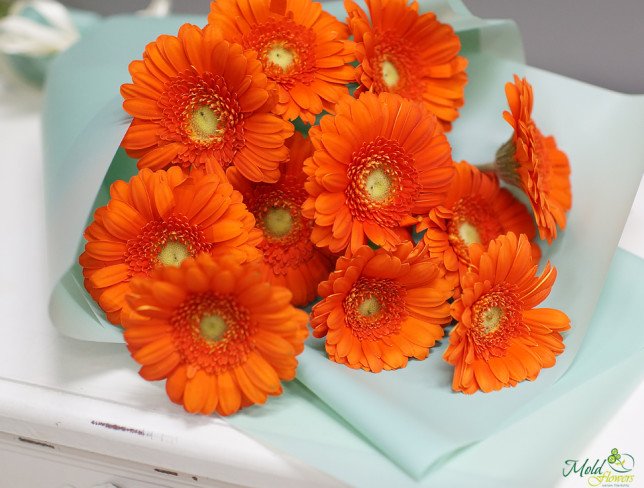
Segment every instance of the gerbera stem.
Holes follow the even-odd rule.
[[[494,163],[496,171],[501,180],[505,181],[506,183],[520,187],[520,180],[517,173],[519,165],[516,159],[516,146],[512,137],[498,149],[495,156],[495,163]]]
[[[476,165],[477,169],[478,169],[483,172],[489,172],[493,173],[497,171],[497,166],[495,161],[491,161],[493,162],[488,162]]]

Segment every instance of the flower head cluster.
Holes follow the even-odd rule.
[[[85,279],[85,286],[113,323],[119,324],[132,277],[148,275],[157,265],[177,266],[186,258],[205,252],[217,257],[233,256],[241,262],[259,259],[260,254],[256,247],[262,235],[255,227],[255,220],[242,201],[242,195],[227,182],[215,174],[206,174],[198,169],[186,174],[176,165],[167,171],[143,169],[127,183],[119,180],[112,185],[110,192],[111,199],[108,205],[96,210],[93,222],[85,231],[86,245],[80,259]]]
[[[228,415],[282,392],[281,381],[292,379],[308,333],[306,312],[296,309],[321,297],[309,316],[314,337],[324,338],[328,359],[355,369],[376,372],[404,368],[410,359],[424,360],[455,320],[443,358],[455,367],[453,389],[464,392],[491,391],[536,377],[542,367],[550,367],[563,349],[562,334],[570,325],[564,312],[536,307],[548,296],[557,272],[549,264],[536,276],[540,249],[535,242],[537,231],[529,211],[492,175],[464,162],[455,164],[446,134],[464,101],[467,61],[459,55],[460,43],[452,28],[404,0],[367,0],[368,14],[350,0],[345,0],[346,24],[323,11],[321,4],[308,0],[215,0],[205,28],[184,24],[176,35],[162,35],[146,46],[141,59],[129,64],[132,81],[122,86],[123,108],[133,119],[121,144],[140,168],[136,177],[111,184],[109,204],[98,209],[85,232],[86,246],[80,257],[86,288],[112,323],[122,325],[127,346],[146,381],[165,380],[168,397],[192,413]],[[532,89],[523,79],[505,87],[511,112],[503,113],[515,133],[497,155],[498,174],[527,192],[541,237],[553,241],[571,205],[568,160],[551,138],[543,136],[531,119]]]

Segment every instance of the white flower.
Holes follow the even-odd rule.
[[[79,33],[73,22],[69,12],[63,5],[53,0],[31,0],[14,2],[7,17],[0,20],[0,50],[6,54],[23,55],[37,57],[55,54],[63,51],[79,39]],[[20,14],[27,8],[32,9],[46,21],[44,23],[29,19]]]

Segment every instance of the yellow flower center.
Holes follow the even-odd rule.
[[[220,340],[225,333],[228,327],[226,321],[221,316],[214,314],[207,314],[202,316],[199,325],[200,333],[206,340],[215,342]]]
[[[168,241],[159,253],[158,256],[158,261],[165,266],[172,266],[176,267],[180,266],[181,262],[190,256],[188,249],[184,244],[176,241]]]
[[[382,169],[378,168],[369,173],[366,179],[366,183],[365,184],[367,192],[373,200],[380,202],[386,199],[389,195],[391,187],[391,179]]]
[[[219,126],[220,120],[216,113],[208,106],[201,106],[193,111],[190,118],[190,126],[192,138],[195,140],[202,141],[208,140],[219,133]]]
[[[345,322],[355,337],[361,340],[375,340],[389,335],[399,330],[403,321],[407,315],[405,308],[405,301],[406,290],[394,280],[360,277],[343,300],[343,305],[346,315]]]
[[[463,242],[467,245],[475,243],[482,243],[481,238],[476,227],[470,223],[465,221],[459,225],[458,230],[459,235]]]
[[[382,79],[385,85],[390,88],[394,87],[398,84],[400,77],[399,73],[394,64],[386,60],[381,63],[381,69]]]
[[[492,333],[497,330],[503,317],[504,313],[502,309],[498,306],[494,306],[484,311],[481,317],[482,321],[483,330],[485,335]]]
[[[293,226],[293,219],[289,210],[282,207],[272,207],[266,214],[264,221],[265,229],[272,237],[282,237],[289,234]]]
[[[284,72],[288,70],[293,64],[295,59],[295,55],[292,50],[287,48],[282,44],[278,44],[276,43],[271,46],[267,53],[267,59],[269,63],[279,67]]]
[[[366,317],[370,317],[375,315],[381,311],[381,305],[377,298],[373,296],[370,296],[364,300],[358,307],[358,311],[362,316]]]

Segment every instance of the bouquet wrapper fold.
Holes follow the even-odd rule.
[[[556,383],[571,365],[585,337],[644,166],[644,140],[640,137],[644,121],[644,97],[618,94],[523,65],[522,43],[516,26],[512,21],[476,19],[459,1],[421,1],[421,11],[434,10],[442,21],[452,23],[462,40],[464,54],[469,60],[466,103],[449,136],[456,161],[486,162],[512,133],[500,114],[506,107],[503,86],[515,73],[528,77],[535,90],[535,118],[545,134],[556,134],[559,146],[568,153],[572,168],[573,206],[566,231],[544,254],[558,269],[558,281],[544,306],[560,308],[570,316],[573,328],[565,337],[566,350],[555,367],[543,371],[537,381],[490,394],[461,395],[450,391],[452,368],[440,359],[447,341],[434,348],[425,362],[412,361],[406,369],[374,375],[327,361],[322,342],[311,338],[301,357],[297,380],[287,387],[285,396],[270,401],[276,406],[285,405],[284,412],[272,407],[251,407],[230,419],[233,423],[262,437],[267,425],[286,425],[278,420],[291,411],[293,422],[330,422],[329,431],[346,430],[348,442],[356,436],[411,478],[421,479],[433,465],[469,445],[493,435],[512,420],[529,414],[543,398],[557,398]],[[151,18],[120,16],[100,22],[52,64],[47,80],[43,126],[51,303],[50,312],[57,329],[68,336],[88,341],[123,342],[120,329],[109,324],[83,288],[82,275],[77,260],[84,245],[82,234],[96,207],[106,204],[110,183],[117,179],[129,179],[136,171],[136,163],[118,148],[130,120],[120,106],[119,85],[130,80],[127,68],[129,61],[140,58],[145,44],[163,33],[175,33],[184,21],[204,25],[204,17]],[[268,441],[298,455],[300,440],[288,433],[269,430]],[[340,2],[328,2],[323,7],[341,20],[345,16]],[[623,344],[625,357],[642,348],[640,339]],[[320,456],[318,463],[327,467],[333,456]]]

